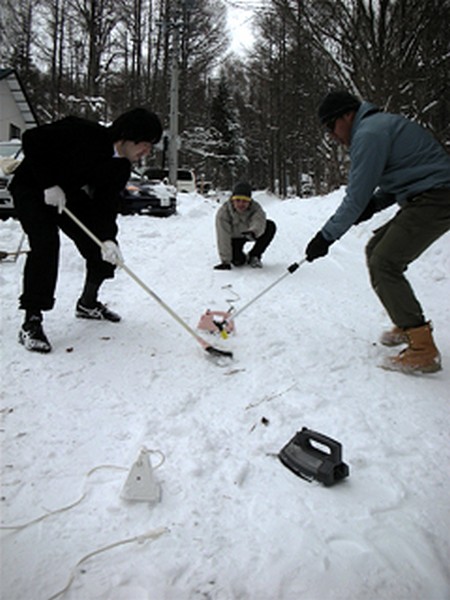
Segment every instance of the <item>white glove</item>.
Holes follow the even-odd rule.
[[[107,240],[102,243],[102,247],[101,252],[103,260],[110,263],[114,265],[120,266],[124,263],[123,257],[119,248],[117,244],[111,240]]]
[[[44,199],[46,204],[52,206],[56,207],[58,209],[58,213],[62,213],[63,210],[66,204],[66,197],[64,191],[58,186],[54,186],[44,190]]]

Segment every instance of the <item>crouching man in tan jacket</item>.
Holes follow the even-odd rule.
[[[216,215],[216,229],[218,253],[222,261],[213,268],[220,270],[230,270],[232,264],[237,267],[248,263],[251,267],[258,268],[262,267],[261,259],[264,252],[271,242],[276,232],[276,226],[274,222],[266,218],[266,214],[261,205],[251,198],[252,190],[250,185],[246,181],[236,184],[229,200],[221,206]],[[254,243],[247,256],[243,251],[244,245],[248,242]]]

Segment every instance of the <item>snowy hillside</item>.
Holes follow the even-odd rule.
[[[444,371],[430,376],[408,376],[379,369],[382,358],[393,351],[379,345],[378,336],[390,323],[370,286],[363,251],[372,230],[393,214],[388,211],[353,229],[323,259],[302,266],[236,318],[236,333],[225,340],[202,333],[210,342],[235,353],[232,361],[219,365],[210,360],[200,345],[123,271],[103,287],[101,299],[124,317],[120,324],[74,319],[74,306],[84,279],[83,264],[70,241],[64,237],[55,309],[46,315],[44,326],[54,350],[48,356],[27,352],[16,341],[22,315],[17,309],[24,258],[1,264],[1,480],[1,599],[8,600],[238,600],[446,600],[450,597],[449,491],[450,437],[448,422],[450,403],[450,235],[440,239],[409,269],[409,278],[435,328],[435,340],[442,354]],[[245,267],[227,272],[215,271],[214,200],[195,195],[179,195],[179,214],[167,219],[120,217],[120,241],[126,264],[194,329],[205,309],[227,310],[230,299],[237,310],[282,275],[289,264],[302,258],[305,246],[342,199],[342,190],[326,197],[283,200],[259,191],[255,195],[278,226],[278,234],[264,257],[263,270]],[[304,426],[341,441],[351,476],[331,488],[297,477],[276,458],[281,448]],[[153,503],[122,500],[121,492],[128,473],[143,447],[153,450],[154,475],[161,489],[161,502]],[[21,234],[17,221],[0,222],[0,249],[15,250]]]

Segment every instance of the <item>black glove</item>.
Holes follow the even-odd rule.
[[[216,270],[231,270],[231,264],[225,262],[221,262],[223,263],[218,264],[213,267]]]
[[[360,223],[369,219],[375,214],[376,210],[376,205],[375,198],[373,197],[372,196],[367,205],[360,215],[356,220],[354,223],[355,225]]]
[[[256,240],[256,236],[254,232],[252,231],[245,231],[240,235],[248,241],[254,241]]]
[[[327,255],[329,248],[333,242],[327,241],[324,237],[320,231],[311,240],[308,244],[305,252],[307,261],[311,262],[320,257]]]

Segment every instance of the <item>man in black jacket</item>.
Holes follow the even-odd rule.
[[[78,117],[70,117],[26,131],[23,137],[24,159],[15,172],[10,188],[18,217],[29,241],[30,248],[24,270],[20,308],[25,310],[25,318],[19,333],[19,340],[29,351],[50,352],[51,346],[42,328],[42,312],[53,309],[59,257],[59,228],[72,239],[86,262],[86,276],[84,288],[76,306],[76,317],[91,319],[101,319],[116,322],[121,318],[96,299],[99,289],[104,280],[113,277],[116,266],[122,259],[116,239],[118,230],[116,222],[119,204],[119,195],[129,179],[132,164],[151,152],[153,144],[158,142],[162,134],[161,122],[156,114],[143,108],[136,108],[120,115],[109,128]],[[100,249],[62,210],[66,205],[104,244]]]

